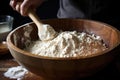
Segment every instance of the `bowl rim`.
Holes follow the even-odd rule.
[[[113,47],[106,50],[101,53],[100,52],[96,54],[89,55],[85,56],[73,57],[54,57],[46,56],[36,55],[31,53],[27,51],[25,51],[15,46],[10,39],[13,33],[20,28],[25,27],[27,25],[34,24],[34,22],[28,22],[30,23],[26,23],[16,28],[9,33],[6,39],[8,47],[8,50],[10,46],[13,50],[14,50],[20,53],[21,54],[36,58],[46,59],[57,60],[68,60],[81,59],[85,59],[99,56],[104,54],[110,51],[115,48],[119,45],[120,45],[120,42],[116,43]],[[120,31],[118,30],[114,27],[106,23],[94,20],[85,19],[71,19],[73,20],[81,20],[94,22],[98,23],[102,24],[101,23],[112,28],[113,29],[118,33],[120,34]],[[53,20],[57,20],[55,19],[46,19],[44,20],[41,21]],[[69,19],[58,19],[61,20],[67,20]],[[70,19],[70,17],[69,20],[72,20]],[[119,37],[120,39],[120,36]]]

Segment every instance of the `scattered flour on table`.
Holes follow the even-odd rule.
[[[27,70],[21,66],[18,66],[9,68],[8,69],[4,74],[4,76],[11,79],[22,80],[22,79],[24,76],[24,75],[28,73],[28,70]]]
[[[34,41],[27,47],[24,49],[32,53],[33,54],[42,56],[57,57],[74,57],[85,56],[93,54],[100,52],[101,52],[107,49],[107,48],[105,44],[101,38],[100,36],[96,36],[95,34],[88,34],[84,32],[80,32],[82,33],[75,31],[66,31],[58,33],[58,36],[53,39],[48,41],[44,41],[40,40]]]

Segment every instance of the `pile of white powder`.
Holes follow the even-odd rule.
[[[42,56],[57,57],[74,57],[85,56],[93,54],[100,52],[101,52],[107,49],[106,45],[104,44],[102,38],[101,40],[100,36],[95,36],[97,35],[91,34],[91,35],[84,32],[81,33],[76,31],[66,31],[58,33],[58,36],[51,40],[47,41],[38,40],[33,42],[27,47],[24,49],[32,53],[33,54]]]
[[[7,70],[4,74],[4,76],[11,79],[22,80],[22,79],[24,76],[24,75],[28,73],[28,69],[27,71],[24,67],[20,66],[15,66],[17,67],[12,67]]]

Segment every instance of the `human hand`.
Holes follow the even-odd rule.
[[[21,14],[23,16],[27,16],[27,11],[28,13],[29,8],[33,10],[37,10],[35,9],[40,6],[45,0],[11,0],[10,2],[10,6],[15,10]]]

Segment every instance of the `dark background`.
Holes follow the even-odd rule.
[[[106,11],[105,10],[106,14],[105,16],[101,15],[104,14],[104,10],[103,13],[97,14],[99,15],[93,16],[96,17],[92,19],[96,20],[101,21],[109,24],[115,27],[120,30],[120,13],[119,9],[120,5],[118,1],[116,1],[110,0],[112,1],[111,4],[110,8],[109,8],[108,12]],[[13,28],[15,28],[23,24],[27,23],[31,21],[28,17],[24,17],[19,14],[19,13],[15,11],[10,7],[9,2],[11,0],[1,0],[0,3],[0,15],[10,15],[14,17],[14,21]],[[46,19],[57,18],[57,13],[59,6],[59,0],[49,0],[47,1],[38,8],[37,13],[41,20],[42,19]]]
[[[28,17],[24,17],[22,16],[17,12],[13,10],[9,4],[9,1],[11,0],[1,0],[0,3],[0,15],[10,15],[14,17],[14,21],[13,28],[15,28],[21,25],[31,21]],[[57,14],[59,4],[59,0],[49,0],[47,1],[38,8],[37,13],[40,18],[40,19],[44,19],[57,18],[56,14]]]

